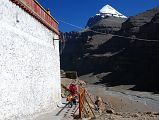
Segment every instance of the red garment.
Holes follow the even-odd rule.
[[[70,84],[69,88],[71,95],[75,96],[77,93],[77,89],[76,85],[72,84]]]

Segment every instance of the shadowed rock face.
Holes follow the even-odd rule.
[[[86,25],[86,27],[90,27],[98,22],[103,19],[101,16],[92,16],[94,17],[90,17]]]
[[[158,88],[159,80],[159,74],[158,70],[159,66],[159,42],[151,41],[148,42],[144,41],[139,41],[131,39],[115,37],[111,34],[120,34],[130,36],[134,35],[140,38],[150,39],[154,39],[159,40],[159,36],[158,32],[159,28],[159,7],[153,9],[140,14],[130,18],[125,22],[123,24],[124,18],[123,20],[115,19],[111,17],[105,18],[92,25],[91,29],[102,32],[101,28],[109,31],[110,26],[113,30],[105,34],[101,34],[93,32],[88,29],[75,35],[68,35],[68,41],[66,42],[66,46],[63,53],[61,57],[61,68],[65,70],[76,70],[80,75],[84,75],[92,73],[92,76],[96,77],[96,84],[100,83],[105,84],[108,86],[125,85],[131,85],[129,84],[137,85],[131,90],[151,91],[155,92],[159,92],[159,86]],[[118,30],[114,30],[114,28],[118,28]]]
[[[159,40],[159,33],[158,35],[159,31],[159,12],[152,18],[151,22],[150,22],[146,24],[141,27],[140,26],[140,30],[138,36],[142,38],[153,39]]]
[[[145,12],[139,14],[135,16],[131,17],[125,22],[122,24],[122,27],[120,31],[123,35],[125,35],[129,36],[138,34],[140,27],[150,22],[151,22],[152,18],[158,13],[159,13],[159,6],[157,7],[152,9]]]

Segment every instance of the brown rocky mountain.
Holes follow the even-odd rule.
[[[159,7],[155,8],[135,16],[128,18],[125,22],[125,19],[112,17],[110,16],[106,18],[100,20],[90,27],[86,29],[81,32],[76,32],[64,33],[67,39],[65,48],[61,56],[61,69],[68,70],[74,70],[78,72],[80,76],[86,75],[87,82],[98,84],[106,84],[107,86],[126,85],[135,85],[135,87],[130,89],[135,90],[148,91],[159,92],[159,86],[158,88],[159,80],[159,74],[158,70],[159,66],[159,36],[158,32],[159,28]],[[132,39],[115,36],[113,35],[133,36]],[[150,39],[148,40],[142,40],[134,39],[135,37],[139,38]]]

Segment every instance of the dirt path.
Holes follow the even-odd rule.
[[[71,108],[67,106],[69,105],[66,106],[67,103],[66,98],[62,98],[62,104],[59,105],[57,109],[49,113],[47,113],[40,115],[34,119],[37,120],[73,120],[73,115],[78,106],[77,105],[73,105],[73,107]]]

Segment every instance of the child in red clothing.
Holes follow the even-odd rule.
[[[69,88],[71,95],[75,96],[77,93],[77,88],[75,84],[70,84]]]
[[[77,93],[77,88],[75,84],[70,84],[69,88],[70,92],[70,93],[73,97],[73,104],[75,104],[76,106],[77,96],[78,96]]]

